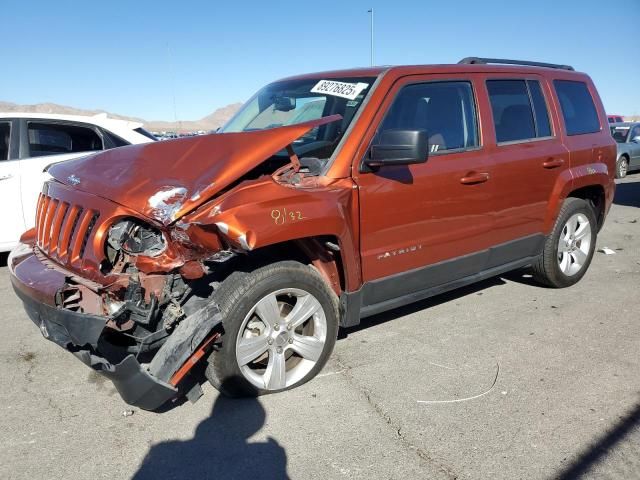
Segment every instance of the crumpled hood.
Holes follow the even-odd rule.
[[[111,200],[167,225],[203,203],[230,184],[315,127],[341,119],[339,114],[294,125],[258,131],[205,135],[169,141],[135,145],[109,150],[77,159],[54,164],[48,168],[48,173],[60,182],[73,187]]]

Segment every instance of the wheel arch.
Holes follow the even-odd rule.
[[[332,235],[322,235],[318,236],[305,237],[272,244],[252,250],[245,255],[244,261],[254,264],[266,264],[286,260],[293,260],[313,266],[325,280],[338,297],[347,289],[350,273],[347,261],[343,257],[343,249],[338,236]]]
[[[554,226],[564,201],[568,198],[580,198],[591,202],[595,210],[598,223],[598,230],[602,227],[608,208],[612,201],[615,188],[614,175],[603,162],[566,170],[559,176],[548,203],[547,212],[544,227],[545,234],[549,234]]]

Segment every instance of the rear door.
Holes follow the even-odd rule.
[[[0,209],[0,251],[6,251],[14,247],[25,228],[21,206],[20,175],[19,160],[17,160],[18,124],[15,120],[0,119],[0,205],[3,205]]]
[[[21,125],[20,160],[21,193],[24,221],[28,229],[34,226],[37,200],[43,183],[48,176],[42,171],[50,164],[75,158],[105,149],[103,136],[99,128],[88,124],[40,119],[23,119]]]
[[[495,166],[493,187],[496,206],[494,229],[494,238],[497,248],[490,266],[507,263],[537,254],[542,246],[548,202],[552,195],[553,188],[561,175],[569,175],[570,159],[568,150],[563,143],[552,120],[551,93],[549,86],[542,77],[535,75],[494,74],[486,76],[484,82],[492,116],[491,129],[487,146]]]

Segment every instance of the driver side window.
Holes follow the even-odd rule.
[[[473,148],[478,146],[477,124],[471,83],[464,81],[452,81],[450,82],[432,82],[405,86],[398,94],[386,115],[376,137],[386,130],[426,130],[428,137],[430,154],[446,153],[447,151]]]
[[[630,142],[632,142],[634,138],[639,137],[640,137],[640,126],[637,126],[633,128],[629,135],[628,140]]]

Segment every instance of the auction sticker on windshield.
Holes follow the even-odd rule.
[[[369,84],[360,82],[356,83],[351,83],[328,80],[320,80],[311,90],[312,93],[318,93],[341,97],[346,99],[353,100],[365,89],[369,86]]]

